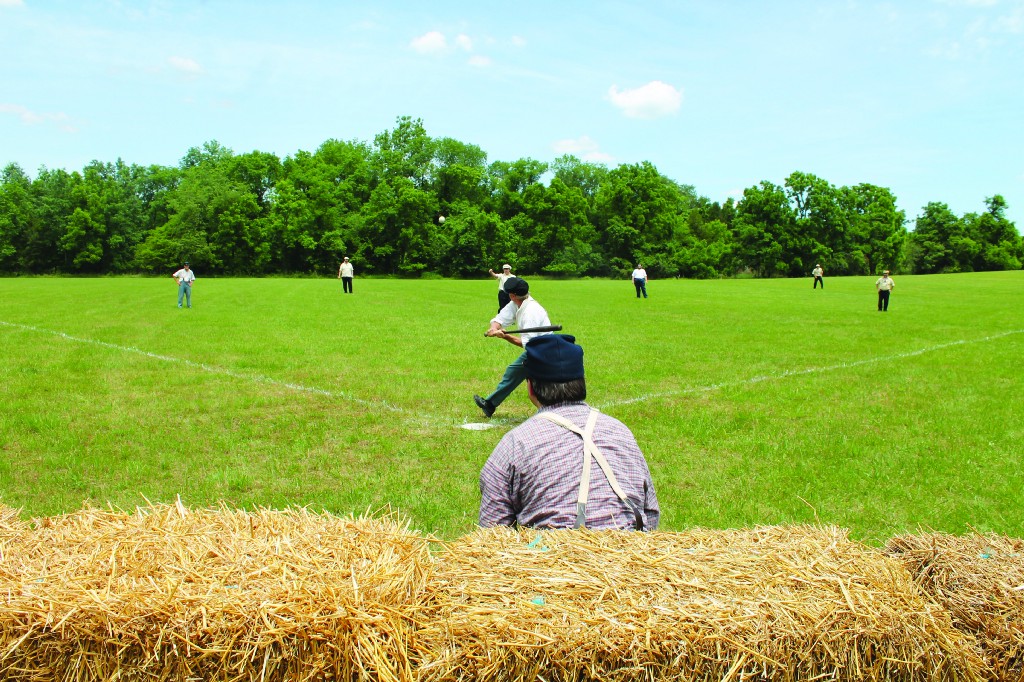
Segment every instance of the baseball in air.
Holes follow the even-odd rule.
[[[438,218],[438,222],[442,225],[445,221],[446,219],[443,215]]]

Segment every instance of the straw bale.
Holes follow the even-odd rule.
[[[0,538],[16,535],[22,531],[27,527],[27,523],[20,519],[20,510],[0,504]]]
[[[900,563],[849,539],[844,529],[791,526],[729,531],[692,530],[684,532],[554,531],[482,529],[449,544],[435,571],[431,616],[416,638],[420,680],[572,680],[979,680],[981,659],[974,639],[954,629],[948,614],[924,595]]]
[[[0,576],[0,679],[45,680],[411,680],[408,651],[430,574],[430,540],[412,532],[395,518],[342,518],[301,509],[241,511],[227,508],[190,510],[179,504],[155,506],[130,513],[89,508],[67,516],[42,519],[20,534],[18,552],[4,554]]]
[[[902,536],[891,539],[886,547],[886,552],[904,564],[926,592],[950,612],[956,625],[976,638],[984,653],[991,680],[1024,680],[1024,540],[992,534],[973,534],[958,536],[936,533]]]
[[[5,557],[20,550],[20,540],[24,532],[28,528],[28,524],[20,519],[20,510],[0,504],[0,581],[5,578]]]

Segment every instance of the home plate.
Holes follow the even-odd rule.
[[[489,429],[494,428],[494,424],[488,423],[464,423],[460,425],[462,429],[473,430],[485,430]]]

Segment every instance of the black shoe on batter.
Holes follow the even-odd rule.
[[[476,404],[484,413],[486,417],[490,418],[493,414],[496,408],[496,407],[487,400],[478,395],[474,395],[474,400]]]

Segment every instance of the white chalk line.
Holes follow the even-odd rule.
[[[410,411],[385,401],[374,401],[362,399],[342,391],[333,391],[275,379],[262,375],[245,373],[176,357],[154,353],[136,348],[92,339],[77,337],[62,332],[0,320],[0,325],[56,336],[74,342],[94,345],[162,361],[179,364],[210,373],[241,380],[264,384],[306,393],[345,400],[369,407],[382,408],[394,413],[409,415],[410,419],[429,424],[461,425],[469,422],[464,419],[460,421],[420,412],[411,416]],[[907,352],[821,367],[814,367],[726,382],[665,392],[649,393],[632,398],[602,403],[595,406],[603,410],[663,398],[711,392],[727,388],[737,387],[793,377],[835,371],[882,362],[904,359],[957,346],[987,342],[1012,335],[1024,333],[1024,330],[1013,330],[975,339],[954,341]],[[494,424],[517,423],[521,420],[491,419]]]
[[[638,403],[656,399],[692,394],[706,393],[728,388],[738,387],[793,377],[835,371],[882,362],[904,359],[957,346],[987,342],[1012,335],[1024,333],[1024,330],[1013,330],[976,339],[954,341],[911,351],[821,367],[814,367],[797,370],[790,370],[776,374],[759,376],[750,378],[672,391],[646,394],[633,398],[607,402],[596,407],[605,409]]]
[[[275,379],[262,375],[245,373],[177,357],[159,354],[128,346],[124,346],[94,339],[77,337],[61,332],[27,325],[12,323],[0,320],[0,325],[51,335],[70,341],[98,346],[114,350],[136,354],[153,359],[182,365],[214,374],[247,381],[275,386],[286,389],[350,401],[362,405],[377,408],[382,408],[395,413],[407,413],[405,409],[391,404],[385,401],[368,401],[342,391],[333,391]]]

